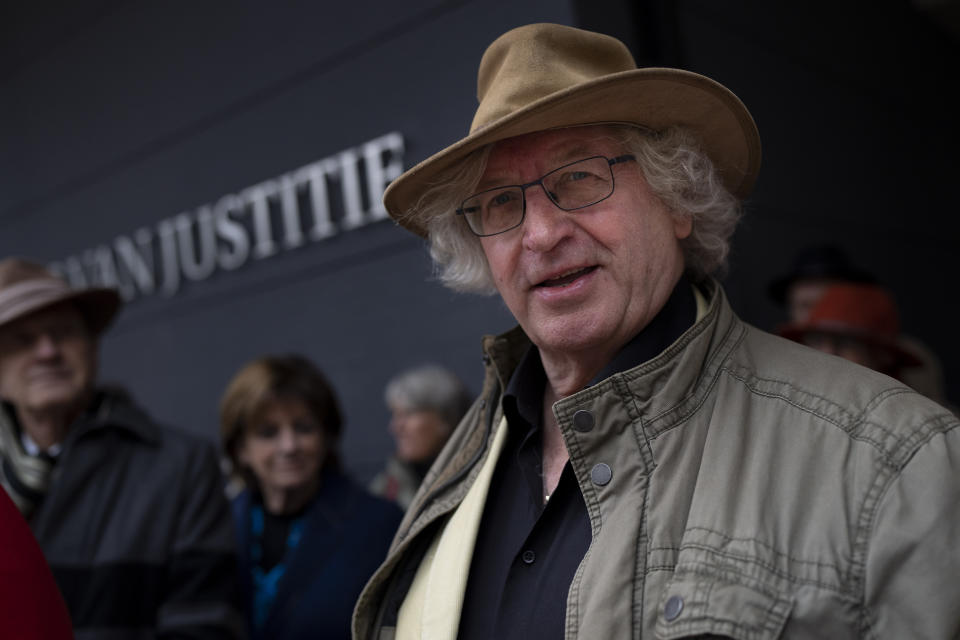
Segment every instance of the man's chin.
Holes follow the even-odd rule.
[[[613,328],[603,327],[598,319],[579,311],[575,313],[558,315],[543,322],[539,322],[532,330],[527,332],[533,342],[541,349],[577,352],[589,348],[601,348],[605,340],[612,339]]]
[[[83,403],[85,394],[72,387],[53,388],[48,387],[30,394],[30,399],[27,405],[32,412],[41,413],[54,413],[69,412],[74,410]]]

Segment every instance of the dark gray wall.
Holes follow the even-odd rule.
[[[406,166],[464,135],[474,105],[476,65],[485,46],[500,33],[524,21],[571,22],[566,2],[447,2],[423,0],[399,3],[366,0],[346,3],[289,2],[103,3],[79,9],[66,2],[54,15],[30,5],[4,8],[0,77],[0,255],[21,254],[48,261],[72,255],[236,191],[394,130],[406,136]],[[434,281],[420,240],[383,221],[191,283],[172,297],[153,295],[132,301],[103,343],[103,379],[125,383],[158,418],[215,438],[218,399],[229,378],[245,361],[265,353],[297,351],[316,359],[337,387],[348,418],[344,447],[346,463],[360,478],[373,475],[390,449],[381,390],[389,377],[403,367],[434,360],[449,365],[478,392],[481,373],[479,335],[511,327],[510,317],[496,298],[453,295]]]
[[[956,199],[959,96],[953,89],[960,62],[960,8],[957,3],[890,0],[866,4],[852,1],[763,2],[743,0],[719,3],[708,0],[648,0],[620,3],[597,12],[595,2],[578,1],[580,24],[627,39],[641,64],[683,67],[710,76],[734,90],[753,113],[763,142],[763,164],[759,179],[733,243],[730,272],[724,283],[735,308],[747,321],[771,330],[786,318],[766,292],[769,282],[787,272],[796,254],[806,246],[832,243],[845,248],[860,267],[868,270],[892,290],[900,306],[903,331],[919,339],[940,357],[949,400],[960,406],[960,344],[954,327],[957,308],[951,290],[959,272],[960,210]]]
[[[905,328],[941,352],[955,402],[960,374],[950,303],[958,228],[953,186],[956,98],[947,92],[958,62],[956,42],[904,2],[877,3],[865,14],[858,3],[665,2],[431,1],[153,3],[135,1],[64,3],[54,11],[29,2],[0,8],[0,252],[54,261],[111,240],[394,130],[406,137],[406,167],[463,135],[473,114],[476,64],[489,41],[513,25],[549,20],[597,28],[625,38],[641,62],[683,66],[721,80],[743,98],[758,122],[764,144],[764,165],[743,226],[736,237],[728,290],[744,318],[769,328],[781,317],[763,291],[803,244],[828,240],[839,242],[893,287],[902,304]],[[216,404],[225,384],[241,364],[263,353],[297,351],[314,358],[337,385],[349,420],[344,445],[347,464],[360,478],[373,474],[390,447],[381,393],[385,381],[399,368],[432,359],[448,364],[479,390],[479,335],[508,328],[512,320],[497,300],[449,293],[432,280],[421,242],[383,221],[188,284],[174,296],[150,295],[131,302],[103,345],[103,378],[126,383],[158,418],[216,438]]]
[[[905,2],[856,3],[850,2],[765,3],[751,2],[717,3],[694,1],[679,3],[675,17],[680,35],[681,64],[733,86],[755,116],[763,140],[764,156],[760,178],[735,241],[728,291],[741,315],[767,329],[783,317],[765,293],[766,284],[786,270],[800,247],[832,241],[848,249],[854,260],[891,288],[900,305],[904,331],[921,339],[940,356],[953,403],[960,399],[960,345],[955,328],[956,305],[951,290],[958,274],[957,249],[960,232],[956,194],[956,151],[960,136],[956,121],[960,100],[952,88],[960,63],[958,39]]]

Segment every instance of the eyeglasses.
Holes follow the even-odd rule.
[[[611,159],[603,156],[594,156],[566,164],[549,172],[537,180],[521,185],[508,185],[485,190],[466,198],[455,212],[464,217],[473,233],[481,238],[506,232],[521,225],[525,217],[526,202],[525,190],[539,184],[553,204],[565,211],[574,211],[594,205],[610,197],[614,191],[613,165],[635,160],[634,155],[623,155]]]

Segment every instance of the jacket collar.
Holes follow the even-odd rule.
[[[638,366],[662,352],[695,323],[697,312],[697,306],[691,283],[686,276],[681,276],[668,300],[652,320],[619,350],[612,359],[586,386],[592,386],[615,374]],[[514,370],[504,394],[504,408],[509,416],[518,413],[527,424],[539,427],[543,394],[546,380],[538,349],[535,345],[530,345]]]
[[[159,445],[162,439],[159,429],[141,409],[135,405],[127,393],[121,390],[109,389],[102,389],[95,392],[93,400],[88,408],[69,428],[64,443],[72,441],[84,434],[106,428],[119,429],[150,445]],[[0,404],[0,409],[19,432],[20,427],[14,407],[5,401]]]
[[[158,446],[162,440],[160,429],[132,399],[125,391],[114,389],[101,389],[97,393],[89,410],[72,426],[68,435],[68,441],[86,434],[105,429],[115,429],[123,431],[151,446]]]
[[[707,301],[707,308],[700,318],[660,353],[628,369],[617,372],[609,371],[610,375],[593,385],[558,402],[556,408],[562,413],[575,411],[575,407],[608,390],[619,381],[627,384],[644,414],[662,419],[683,413],[683,408],[700,397],[733,344],[730,339],[742,326],[730,308],[721,286],[714,279],[708,279],[696,285]],[[498,336],[485,336],[483,343],[486,356],[503,389],[532,343],[519,326],[511,330]]]

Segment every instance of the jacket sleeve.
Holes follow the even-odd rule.
[[[157,622],[158,637],[166,640],[185,639],[197,640],[230,639],[241,637],[242,622],[234,606],[234,591],[236,583],[236,547],[232,521],[216,456],[211,446],[204,443],[192,451],[180,487],[177,528],[166,570],[164,601],[159,608]]]
[[[960,427],[954,419],[944,427],[931,430],[926,440],[885,487],[877,504],[876,519],[866,556],[865,594],[869,627],[877,638],[941,639],[960,638],[960,554],[956,548],[960,536]]]

